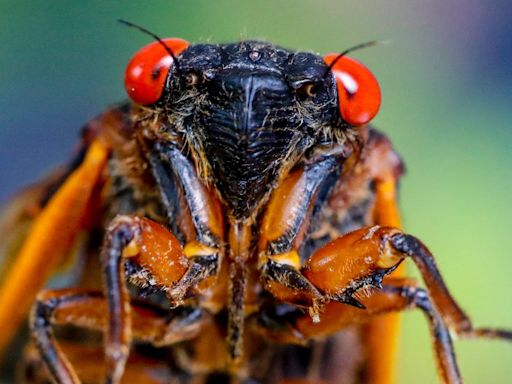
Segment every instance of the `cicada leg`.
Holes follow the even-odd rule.
[[[420,309],[425,315],[430,327],[433,346],[440,375],[444,383],[456,384],[462,382],[455,357],[449,329],[439,312],[432,303],[426,291],[416,286],[413,282],[400,279],[389,279],[380,290],[376,290],[368,295],[361,295],[361,304],[365,306],[366,310],[350,307],[334,301],[327,304],[322,314],[322,319],[321,323],[314,323],[307,315],[294,321],[294,330],[306,339],[311,339],[325,337],[351,325],[371,323],[382,315],[386,315],[410,308]],[[365,379],[370,380],[370,376]]]
[[[127,277],[133,284],[143,287],[153,287],[168,294],[171,306],[176,306],[175,291],[180,292],[178,305],[189,289],[194,287],[201,281],[217,272],[217,250],[195,243],[188,243],[184,249],[174,235],[162,226],[148,219],[129,216],[118,216],[109,227],[104,242],[101,255],[103,266],[106,294],[108,306],[107,310],[109,319],[105,341],[107,364],[110,382],[117,383],[122,375],[128,354],[132,331],[129,298],[126,285],[125,265],[128,261],[133,269]]]
[[[403,174],[404,166],[399,156],[394,150],[391,143],[385,136],[369,127],[367,131],[367,138],[353,169],[343,176],[343,182],[341,190],[336,192],[338,196],[334,196],[332,208],[336,211],[346,209],[353,195],[357,201],[358,196],[365,196],[364,189],[369,187],[373,192],[373,204],[364,225],[376,224],[384,226],[401,227],[401,222],[397,200],[398,179]],[[367,356],[367,372],[370,382],[377,382],[383,384],[392,384],[396,382],[396,378],[399,338],[399,329],[400,317],[398,313],[380,317],[365,326],[365,341]],[[405,276],[405,265],[401,265],[390,275],[394,277]]]
[[[54,380],[58,383],[81,383],[76,370],[66,355],[65,350],[61,349],[52,332],[52,326],[58,324],[69,324],[99,331],[111,328],[110,324],[114,322],[117,328],[123,328],[123,324],[110,316],[108,310],[109,305],[108,301],[102,293],[73,289],[46,291],[39,294],[31,316],[31,330],[38,350]],[[210,318],[208,314],[200,309],[195,309],[176,311],[169,318],[169,313],[156,308],[134,304],[126,304],[125,310],[130,313],[130,319],[133,326],[127,330],[127,337],[151,343],[156,346],[165,346],[196,337],[204,325]],[[119,368],[121,364],[126,362],[127,348],[123,349],[124,345],[115,344],[107,339],[107,353],[105,365],[102,366],[109,383],[120,382],[124,369]],[[116,334],[110,329],[109,334]]]
[[[392,278],[387,280],[380,290],[374,290],[369,294],[361,294],[359,300],[364,310],[338,302],[332,301],[326,304],[322,311],[322,321],[314,322],[310,316],[306,315],[296,317],[277,319],[272,320],[281,322],[279,334],[266,329],[258,330],[264,335],[275,340],[285,341],[300,344],[313,339],[320,339],[334,334],[350,326],[372,323],[383,315],[387,315],[411,308],[418,308],[425,314],[430,327],[433,345],[436,352],[436,359],[443,382],[452,384],[462,382],[454,355],[453,347],[449,331],[439,312],[434,307],[426,291],[418,287],[412,280]],[[330,382],[335,382],[333,377],[323,377]],[[260,320],[256,325],[260,327],[266,323]],[[369,377],[365,377],[366,381],[371,382]],[[288,330],[283,333],[284,328]]]
[[[118,383],[124,371],[132,339],[137,338],[150,341],[156,346],[170,344],[175,336],[179,341],[185,339],[189,336],[188,328],[169,330],[164,333],[161,327],[157,334],[140,323],[136,324],[136,314],[127,290],[126,279],[141,287],[153,287],[169,294],[172,301],[172,293],[178,286],[185,292],[216,269],[205,267],[211,255],[201,254],[202,248],[193,246],[188,256],[177,239],[164,227],[148,219],[130,216],[117,216],[110,225],[105,236],[101,254],[101,259],[103,266],[105,296],[97,303],[88,302],[86,306],[94,309],[84,309],[83,297],[74,295],[48,298],[53,294],[45,294],[39,298],[34,311],[33,320],[33,333],[37,340],[44,359],[58,382],[79,382],[74,371],[56,345],[49,328],[50,318],[55,318],[54,310],[82,306],[84,318],[74,317],[69,314],[65,317],[65,322],[92,327],[105,328],[105,346],[107,381],[111,383]],[[128,264],[131,270],[127,273],[125,268]],[[88,296],[86,301],[94,300]]]
[[[180,282],[167,292],[173,305],[180,305],[188,290],[207,278],[218,273],[222,261],[220,257],[221,240],[224,236],[224,226],[221,206],[213,191],[207,189],[199,178],[191,161],[182,153],[180,149],[173,146],[167,146],[156,143],[149,149],[149,159],[152,166],[153,175],[160,190],[161,197],[169,219],[169,223],[179,223],[180,231],[184,236],[185,245],[184,250],[191,264]]]
[[[170,301],[170,306],[175,307],[182,304],[186,295],[208,277],[217,273],[219,266],[219,250],[217,246],[223,230],[220,208],[213,195],[200,184],[191,165],[178,149],[165,151],[159,148],[150,154],[155,179],[162,193],[162,201],[171,220],[175,213],[182,224],[181,232],[187,240],[184,249],[174,235],[162,226],[148,219],[129,216],[120,216],[113,220],[106,232],[101,254],[108,319],[105,338],[106,363],[109,382],[118,383],[124,370],[132,338],[131,311],[125,279],[129,279],[131,283],[144,287],[152,286],[166,293]],[[65,364],[61,362],[63,375],[70,374]],[[184,200],[177,206],[172,206],[173,202]],[[169,174],[169,170],[176,170],[174,176]],[[181,193],[176,192],[176,188],[181,188]],[[130,271],[124,268],[129,265]]]
[[[108,149],[99,141],[94,141],[90,146],[83,162],[66,180],[36,219],[25,242],[18,254],[11,270],[4,282],[0,292],[0,350],[3,350],[13,336],[20,323],[26,315],[38,291],[42,289],[51,272],[67,255],[89,212],[88,211],[95,189],[98,185],[108,157]]]
[[[307,321],[315,325],[317,331],[325,327],[340,330],[341,317],[329,315],[328,308],[333,305],[332,301],[351,305],[359,308],[360,317],[379,309],[371,299],[380,291],[369,291],[366,302],[360,290],[371,287],[380,288],[387,283],[384,277],[389,274],[406,258],[411,258],[420,271],[426,286],[428,295],[424,295],[428,301],[422,301],[416,298],[415,305],[424,310],[428,315],[435,332],[434,345],[436,350],[441,376],[446,382],[457,383],[461,381],[453,354],[451,343],[447,329],[459,335],[469,337],[488,337],[512,340],[512,333],[504,330],[474,329],[469,319],[451,296],[438,270],[432,255],[419,240],[394,228],[375,226],[357,230],[332,241],[315,252],[295,275],[300,274],[310,282],[324,297],[325,311]],[[275,285],[267,287],[272,292],[276,292],[276,296],[282,297],[283,293],[296,289],[285,280],[274,281]],[[288,300],[293,302],[294,296],[288,292]],[[354,323],[358,317],[356,311],[353,318]],[[282,289],[276,284],[282,284]],[[391,312],[387,310],[379,313]],[[400,310],[394,307],[393,311]],[[405,295],[404,291],[399,295]]]
[[[318,307],[323,299],[320,293],[313,284],[299,272],[301,262],[298,251],[307,232],[314,205],[320,189],[332,187],[341,170],[337,159],[333,156],[325,156],[291,172],[272,195],[261,225],[258,248],[259,252],[258,262],[266,288],[277,298],[283,301],[301,302],[310,307],[310,313],[314,316],[318,316]]]

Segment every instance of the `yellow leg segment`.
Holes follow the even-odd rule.
[[[397,384],[397,371],[400,317],[399,313],[394,313],[379,318],[372,321],[365,329],[367,346],[368,346],[368,383],[389,384]],[[401,228],[401,223],[400,216],[397,204],[396,179],[391,176],[378,181],[376,185],[376,197],[375,218],[376,224]],[[405,274],[404,265],[402,264],[390,275],[393,277],[403,277]]]
[[[11,270],[8,274],[0,290],[0,353],[3,351],[28,313],[38,291],[43,288],[51,273],[59,263],[63,261],[73,244],[86,216],[91,197],[105,167],[108,155],[108,150],[101,142],[95,141],[91,145],[83,162],[69,177],[50,200],[47,205],[35,220],[23,245],[18,254]]]

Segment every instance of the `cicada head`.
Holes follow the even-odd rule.
[[[310,53],[290,51],[266,42],[250,41],[222,45],[210,44],[190,45],[178,39],[165,39],[148,51],[154,52],[149,65],[141,69],[146,72],[139,85],[145,91],[140,93],[134,83],[127,84],[128,93],[136,103],[143,104],[155,109],[160,114],[157,138],[171,137],[174,146],[177,140],[194,159],[200,173],[206,182],[212,183],[232,216],[243,219],[256,212],[282,176],[314,148],[331,143],[339,144],[344,137],[343,133],[356,125],[365,124],[377,111],[361,115],[358,103],[368,103],[364,89],[365,84],[353,95],[340,86],[339,67],[349,67],[343,59],[331,71],[329,59]],[[355,82],[365,79],[361,71],[350,71]],[[168,44],[174,58],[167,52],[167,59],[161,43]],[[141,50],[141,63],[146,52]]]

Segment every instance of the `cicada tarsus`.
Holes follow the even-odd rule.
[[[388,139],[369,124],[380,107],[380,88],[373,74],[362,64],[346,55],[352,50],[323,56],[285,49],[263,41],[243,41],[230,44],[193,44],[177,38],[162,39],[139,27],[157,40],[137,52],[126,69],[125,83],[130,102],[112,107],[85,125],[79,148],[71,163],[18,195],[6,206],[1,223],[3,253],[14,254],[0,290],[0,348],[5,349],[21,323],[29,318],[32,341],[26,348],[20,380],[32,382],[197,383],[394,383],[397,312],[415,308],[425,313],[441,383],[462,383],[450,336],[512,339],[510,331],[473,327],[470,320],[450,294],[431,254],[418,238],[402,232],[396,202],[396,186],[404,166]],[[74,287],[42,290],[53,272],[77,255],[83,267]],[[422,275],[424,285],[404,276],[402,261],[410,258]]]

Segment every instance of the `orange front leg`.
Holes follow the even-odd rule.
[[[338,301],[344,301],[347,296],[353,296],[357,290],[366,286],[381,286],[384,276],[390,273],[406,258],[411,258],[419,269],[434,304],[440,312],[444,320],[449,324],[451,329],[461,333],[469,332],[472,328],[469,319],[451,296],[442,278],[432,255],[426,247],[415,237],[403,233],[399,230],[391,227],[374,226],[355,231],[332,241],[313,254],[302,269],[303,273],[325,296]]]
[[[206,278],[217,273],[218,250],[196,242],[188,243],[184,249],[174,235],[161,225],[148,219],[130,216],[117,216],[107,230],[101,254],[104,276],[105,294],[108,305],[108,325],[106,329],[105,348],[107,363],[108,380],[112,383],[118,383],[124,370],[132,337],[131,315],[126,280],[126,274],[129,281],[143,288],[148,287],[166,292],[172,307],[182,304],[185,294]]]
[[[411,308],[420,309],[425,315],[429,323],[431,332],[433,345],[440,375],[445,383],[460,383],[461,379],[455,358],[453,347],[448,327],[440,313],[433,305],[426,291],[418,287],[412,280],[400,279],[388,279],[380,289],[372,288],[358,295],[362,309],[351,306],[335,301],[328,302],[322,310],[321,321],[316,322],[308,315],[297,316],[295,313],[290,316],[286,313],[280,318],[274,317],[273,321],[280,321],[279,331],[271,331],[272,327],[267,329],[261,326],[264,322],[259,321],[256,329],[264,336],[276,342],[303,344],[310,340],[321,339],[331,336],[348,327],[372,323],[383,315],[387,315]],[[331,374],[322,374],[319,378],[333,384],[338,382],[339,377]],[[372,383],[371,376],[365,376],[365,382]]]
[[[195,329],[184,328],[165,331],[151,326],[151,321],[137,321],[138,313],[131,305],[125,278],[137,286],[158,289],[168,294],[172,306],[176,289],[184,295],[201,281],[216,272],[216,251],[195,242],[189,243],[184,249],[174,235],[161,225],[148,219],[130,216],[118,216],[107,229],[101,254],[103,270],[105,298],[84,297],[65,293],[61,294],[47,293],[42,294],[35,306],[32,321],[33,334],[37,341],[44,359],[55,380],[60,383],[78,383],[79,381],[73,368],[59,349],[52,335],[49,327],[50,321],[69,323],[105,330],[106,380],[110,383],[119,383],[124,371],[133,337],[149,341],[156,345],[166,345],[191,334],[196,335]]]
[[[379,296],[367,289],[373,287],[380,288],[388,282],[383,278],[392,272],[406,258],[411,258],[419,269],[426,285],[429,299],[436,311],[431,320],[435,327],[442,323],[443,327],[464,337],[488,337],[512,340],[512,332],[499,330],[474,329],[469,319],[451,296],[438,270],[432,255],[419,240],[392,227],[373,226],[355,231],[334,240],[322,247],[311,256],[300,271],[288,270],[287,275],[293,274],[293,279],[281,280],[274,279],[273,284],[268,286],[269,291],[283,299],[283,292],[292,292],[296,288],[288,282],[297,280],[296,276],[306,279],[323,296],[324,312],[319,308],[319,315],[304,319],[305,326],[298,325],[299,332],[307,338],[332,333],[350,324],[358,323],[360,318],[367,319],[368,314],[391,312],[379,310],[382,301],[372,301]],[[458,372],[453,354],[448,332],[444,332],[445,336],[435,346],[438,356],[441,375],[446,382],[459,383]],[[340,316],[339,303],[348,304],[358,307],[350,310],[344,309],[350,316]],[[297,296],[288,294],[287,298],[292,304]],[[310,306],[318,299],[310,294]],[[307,329],[316,329],[309,333]],[[368,296],[365,300],[365,292]]]

